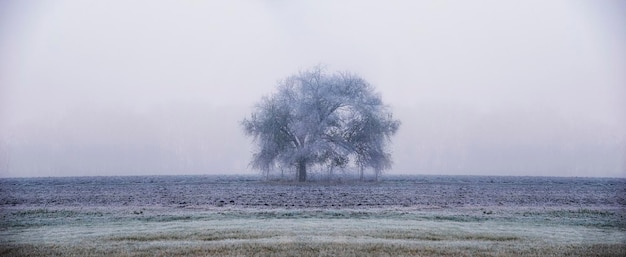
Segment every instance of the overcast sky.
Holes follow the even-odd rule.
[[[393,142],[394,165],[390,173],[415,174],[586,176],[626,177],[626,3],[622,1],[251,1],[0,1],[0,177],[38,176],[256,173],[248,167],[253,143],[243,135],[239,124],[261,97],[274,92],[277,80],[321,63],[331,70],[356,72],[376,87],[402,124]]]

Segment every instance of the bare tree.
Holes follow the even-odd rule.
[[[369,167],[374,169],[377,177],[382,170],[390,168],[391,164],[390,155],[387,151],[386,146],[399,127],[400,122],[393,119],[389,108],[383,104],[380,95],[374,92],[373,87],[357,75],[346,72],[342,73],[326,74],[323,68],[318,66],[310,70],[303,71],[280,82],[276,93],[263,99],[257,104],[253,113],[242,122],[245,133],[253,138],[258,147],[253,157],[252,166],[266,174],[278,164],[286,167],[290,166],[295,168],[298,181],[307,181],[307,167],[314,165],[328,165],[330,171],[334,167],[344,167],[352,162],[362,170]]]
[[[7,140],[0,139],[0,173],[7,174],[8,174],[10,167],[10,163],[11,159],[10,158],[11,153],[9,148],[9,144]]]

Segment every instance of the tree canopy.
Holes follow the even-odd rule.
[[[330,168],[354,165],[360,168],[362,177],[363,168],[371,168],[378,174],[382,171],[391,167],[391,157],[387,147],[392,135],[398,130],[400,124],[399,120],[394,120],[388,106],[383,104],[380,94],[376,93],[371,85],[357,75],[347,72],[339,72],[328,74],[320,66],[310,70],[302,71],[279,82],[276,93],[262,98],[251,115],[242,121],[245,133],[252,137],[257,147],[254,153],[251,166],[264,172],[268,172],[278,165],[296,168],[297,181],[307,181],[307,167],[314,165],[326,166]]]

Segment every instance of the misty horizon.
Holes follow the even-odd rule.
[[[386,174],[626,177],[626,5],[618,1],[590,2],[569,1],[509,3],[490,1],[452,4],[439,1],[381,3],[376,1],[320,2],[278,2],[272,1],[219,3],[154,1],[149,5],[117,1],[94,3],[69,1],[24,3],[19,1],[3,1],[0,10],[0,177],[234,174],[259,174],[249,166],[253,144],[244,134],[240,122],[250,114],[257,100],[276,91],[277,82],[300,71],[322,63],[329,71],[353,71],[374,86],[402,124],[391,144],[393,166]]]

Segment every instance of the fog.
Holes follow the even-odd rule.
[[[273,92],[278,80],[321,63],[329,70],[354,71],[375,86],[402,124],[393,141],[393,174],[427,174],[626,177],[626,3],[620,1],[216,1],[0,1],[0,177],[47,176],[179,174],[255,174],[249,165],[253,143],[245,137],[239,124],[260,98]]]

